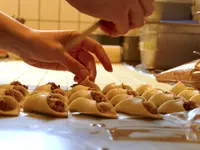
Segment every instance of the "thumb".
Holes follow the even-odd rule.
[[[64,52],[63,55],[62,55],[59,63],[61,63],[66,69],[74,74],[81,80],[84,80],[88,75],[89,77],[89,71],[79,62],[71,56],[66,52]]]
[[[105,32],[109,34],[111,36],[117,36],[122,35],[127,33],[129,29],[129,21],[128,23],[126,19],[124,19],[123,24],[121,21],[115,22],[106,21],[102,20],[101,29]]]

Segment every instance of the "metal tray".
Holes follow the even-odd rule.
[[[152,23],[146,24],[142,29],[141,27],[140,44],[139,44],[141,55],[141,62],[149,69],[159,69],[164,70],[172,68],[191,61],[199,58],[198,57],[197,55],[193,54],[193,51],[199,51],[200,49],[200,25],[198,24],[194,24],[172,23],[168,23],[164,22],[166,23]]]

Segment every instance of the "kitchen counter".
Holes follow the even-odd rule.
[[[182,140],[184,133],[188,133],[188,131],[182,130],[176,125],[166,120],[150,120],[138,118],[131,118],[120,114],[118,119],[107,119],[87,116],[79,115],[69,115],[69,117],[64,119],[57,119],[39,115],[27,114],[21,112],[19,117],[12,117],[10,118],[0,117],[0,144],[2,150],[56,150],[78,149],[95,150],[105,150],[109,149],[118,150],[118,149],[155,150],[159,149],[166,150],[175,150],[177,149],[186,150],[190,149],[195,150],[199,149],[199,144],[185,142],[188,140]],[[48,82],[54,82],[61,85],[64,89],[73,84],[73,74],[66,72],[59,72],[39,69],[30,66],[20,61],[1,61],[0,66],[1,71],[0,78],[0,84],[8,83],[14,80],[18,80],[24,84],[31,85],[29,89],[33,89],[35,86],[44,84]],[[154,85],[155,87],[162,88],[167,90],[171,88],[171,86],[163,83],[158,83],[151,74],[146,74],[135,70],[135,68],[129,65],[123,64],[113,64],[114,69],[113,73],[109,73],[104,70],[102,66],[98,64],[97,69],[98,73],[96,82],[102,88],[107,84],[113,82],[123,82],[128,84],[135,88],[141,84],[145,83]],[[177,143],[173,138],[181,138],[175,135],[170,131],[175,129],[178,132],[182,134],[181,139]],[[157,131],[157,127],[162,132],[156,132],[156,140],[151,138],[150,131]],[[115,135],[113,128],[117,127],[130,130],[124,130]],[[171,137],[167,140],[161,140],[164,136]],[[134,135],[146,138],[131,138],[135,136]],[[150,130],[142,130],[145,128],[153,128]],[[174,127],[169,129],[167,131],[167,126]],[[135,133],[133,135],[133,131],[142,131]]]

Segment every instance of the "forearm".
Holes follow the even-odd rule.
[[[2,12],[0,10],[0,48],[14,53],[17,54],[18,54],[19,49],[28,41],[30,34],[30,29],[23,25],[19,23],[13,19]]]

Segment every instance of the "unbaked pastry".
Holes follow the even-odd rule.
[[[60,93],[61,95],[65,95],[65,91],[60,88],[60,85],[56,85],[55,83],[51,82],[48,83],[44,85],[38,86],[33,90],[33,93],[32,91],[31,95],[43,92],[56,93]]]
[[[129,90],[133,90],[130,86],[123,83],[121,84],[111,83],[107,85],[103,88],[102,92],[106,95],[110,90],[117,88],[120,88]]]
[[[186,101],[181,98],[178,99],[170,100],[162,104],[158,109],[159,113],[164,114],[174,113],[176,112],[189,111],[195,109],[197,107],[195,102],[191,101]]]
[[[153,86],[145,84],[144,84],[140,85],[140,86],[136,88],[136,91],[139,95],[140,96],[145,93],[145,92],[150,90],[153,89]]]
[[[85,79],[81,82],[80,83],[79,85],[81,85],[89,87],[93,89],[96,89],[97,91],[101,91],[100,87],[96,84],[93,82],[89,80],[89,77],[85,77],[87,78]]]
[[[23,94],[17,90],[16,90],[12,88],[5,89],[1,88],[3,89],[0,89],[0,96],[10,96],[14,98],[20,105],[21,106],[22,106],[25,98]]]
[[[110,103],[114,106],[115,106],[120,102],[124,100],[131,99],[136,96],[132,95],[124,94],[120,94],[115,96],[110,100]]]
[[[158,107],[167,101],[175,99],[174,98],[174,94],[173,94],[169,92],[166,92],[162,93],[158,93],[152,96],[148,101],[152,103]]]
[[[151,89],[147,91],[142,94],[142,97],[148,101],[152,96],[158,93],[163,93],[163,90],[159,89]]]
[[[140,97],[136,97],[131,99],[125,100],[124,100],[118,103],[115,107],[116,111],[120,113],[123,113],[134,116],[139,116],[151,118],[160,119],[162,118],[162,116],[158,114],[158,111],[156,106],[150,102],[147,102],[144,98]]]
[[[30,95],[32,96],[27,97],[24,103],[23,108],[25,112],[29,112],[45,114],[50,116],[61,117],[67,117],[68,115],[67,106],[65,97],[59,94],[41,93],[37,93],[39,94]]]
[[[106,95],[109,100],[111,100],[114,96],[122,94],[126,94],[136,96],[138,96],[138,93],[132,90],[128,90],[120,88],[117,88],[110,90]]]
[[[181,92],[178,94],[178,97],[182,97],[186,99],[187,100],[188,100],[192,97],[199,94],[199,91],[197,90],[185,90]]]
[[[187,88],[182,82],[177,82],[171,89],[170,91],[176,95],[176,96],[181,92],[188,89]]]
[[[28,96],[29,94],[28,90],[28,86],[22,84],[18,81],[14,81],[9,84],[0,85],[0,89],[14,89],[20,92],[25,96]]]
[[[69,99],[68,104],[70,104],[70,103],[78,98],[82,98],[80,97],[90,99],[97,101],[98,103],[101,102],[109,102],[108,98],[101,92],[97,91],[95,91],[81,90],[71,95],[71,97]]]
[[[196,95],[192,97],[188,100],[193,101],[198,105],[196,106],[200,107],[200,94]]]
[[[114,107],[109,103],[107,102],[102,102],[98,103],[95,101],[91,99],[83,98],[79,98],[75,100],[69,105],[68,110],[71,112],[77,112],[83,114],[89,115],[98,116],[109,118],[117,118],[117,114]]]
[[[72,88],[72,89],[67,91],[69,99],[71,96],[72,95],[77,92],[83,90],[90,90],[88,91],[92,90],[90,91],[96,91],[96,89],[93,89],[89,87],[81,85],[76,85],[76,86]]]
[[[20,112],[20,107],[18,103],[13,97],[9,96],[0,96],[0,116],[18,116]]]

